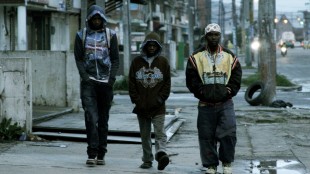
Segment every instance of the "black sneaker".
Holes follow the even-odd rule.
[[[148,169],[152,167],[152,162],[144,162],[144,163],[140,165],[140,168],[144,169]]]
[[[105,165],[105,160],[103,159],[101,160],[97,160],[97,163],[95,164],[100,165]]]
[[[105,153],[100,153],[99,151],[97,158],[97,165],[105,165],[105,163],[104,159]]]
[[[169,156],[164,152],[158,152],[157,157],[158,165],[157,169],[160,170],[164,170],[167,165],[168,165],[170,161],[169,160]]]
[[[104,157],[99,157],[98,155],[97,160],[97,165],[105,165],[105,162]]]
[[[95,158],[88,158],[86,162],[87,165],[90,166],[95,166],[97,163]]]

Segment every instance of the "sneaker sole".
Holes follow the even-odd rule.
[[[165,155],[161,157],[158,162],[158,170],[164,170],[165,168],[169,163],[170,162],[169,159],[168,155]]]
[[[141,169],[147,169],[152,168],[152,166],[140,166]]]
[[[103,160],[97,160],[97,165],[105,165],[105,161]]]
[[[96,160],[87,160],[86,163],[86,165],[90,167],[95,166],[96,166],[97,163]]]

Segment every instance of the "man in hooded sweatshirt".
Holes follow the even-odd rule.
[[[142,159],[143,163],[139,167],[145,169],[151,168],[154,157],[152,151],[151,128],[153,124],[155,136],[155,159],[158,163],[157,170],[163,170],[169,163],[169,158],[166,152],[166,147],[167,137],[164,130],[165,112],[166,108],[165,103],[169,96],[171,87],[171,83],[170,66],[166,57],[160,56],[162,49],[162,44],[161,46],[159,35],[154,32],[150,32],[146,37],[141,47],[141,54],[133,59],[130,67],[129,76],[129,93],[131,100],[135,105],[133,113],[137,114],[140,130],[143,153]]]
[[[113,98],[113,85],[115,81],[115,77],[119,67],[119,54],[117,37],[115,31],[111,30],[106,27],[107,19],[102,8],[97,5],[93,5],[88,9],[86,21],[86,28],[77,32],[75,40],[74,52],[76,63],[81,79],[80,85],[82,105],[85,112],[85,122],[87,138],[87,150],[88,158],[86,162],[87,165],[105,165],[104,157],[107,152],[107,143],[108,127],[109,113]]]

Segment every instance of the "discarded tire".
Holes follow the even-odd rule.
[[[264,90],[264,84],[262,82],[258,81],[259,82],[256,82],[250,85],[247,89],[245,93],[245,99],[249,104],[253,106],[257,106],[261,104],[262,104],[263,98],[262,93]],[[254,95],[258,90],[260,90],[258,95],[255,95],[255,97],[253,97]]]

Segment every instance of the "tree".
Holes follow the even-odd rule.
[[[275,4],[275,0],[259,0],[259,16],[258,20],[259,28],[259,38],[261,45],[259,52],[259,63],[258,72],[259,70],[261,80],[265,86],[263,91],[261,92],[262,98],[262,105],[269,106],[272,102],[276,93],[276,89],[275,91],[276,85],[276,46],[274,38],[274,32]]]

